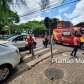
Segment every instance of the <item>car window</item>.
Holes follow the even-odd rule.
[[[23,36],[19,36],[14,40],[19,41],[23,41]]]
[[[80,30],[83,35],[84,33],[84,28],[81,28]]]
[[[17,36],[13,36],[9,38],[8,41],[11,41],[15,39],[16,37]]]
[[[24,41],[27,37],[27,35],[23,35],[23,39]]]
[[[71,32],[63,32],[63,36],[70,36],[71,34]]]

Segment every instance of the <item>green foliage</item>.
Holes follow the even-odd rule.
[[[12,0],[0,0],[0,31],[4,31],[5,25],[9,27],[11,27],[12,24],[19,22],[19,18],[16,12],[15,14],[13,11],[11,11],[8,5]]]
[[[52,21],[51,25],[52,29],[57,27],[57,24],[59,20],[60,19],[54,18],[51,19]]]
[[[39,29],[37,28],[41,29],[45,28],[45,27],[42,21],[30,21],[24,25],[26,26],[26,27],[30,29]]]
[[[49,19],[51,18],[45,17],[44,22],[46,28],[49,29],[49,28],[53,29],[53,28],[57,27],[57,22],[60,20],[56,18]]]
[[[51,19],[49,17],[45,17],[44,22],[46,28],[49,29],[51,24]]]
[[[23,24],[17,25],[16,26],[15,31],[20,33],[24,31],[29,29],[33,29],[34,31],[34,33],[39,34],[37,33],[41,34],[40,33],[45,31],[46,29],[45,25],[44,25],[43,21],[30,21],[28,22]]]

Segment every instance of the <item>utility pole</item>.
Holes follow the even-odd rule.
[[[46,28],[48,28],[49,32],[49,36],[50,44],[51,58],[51,63],[52,61],[53,56],[52,49],[52,45],[51,32],[51,19],[47,17],[46,17],[44,21]],[[49,4],[50,4],[50,0],[41,0],[41,10],[48,8]]]
[[[52,20],[50,18],[46,17],[44,21],[44,23],[46,27],[49,31],[49,36],[50,46],[51,58],[51,63],[52,61],[53,56],[52,47],[52,43],[51,32],[51,28]]]
[[[50,45],[51,57],[51,63],[52,61],[53,56],[52,47],[52,42],[51,31],[51,23],[49,23],[49,33]]]

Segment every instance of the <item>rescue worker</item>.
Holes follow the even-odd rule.
[[[33,57],[34,55],[33,48],[34,38],[33,40],[31,33],[29,36],[28,35],[26,40],[28,44],[29,51],[32,55]]]
[[[75,36],[73,40],[74,40],[74,48],[71,53],[71,56],[73,56],[77,58],[76,54],[80,45],[80,39],[78,35],[77,36],[77,31],[75,31]]]

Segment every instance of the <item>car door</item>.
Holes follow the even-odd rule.
[[[10,54],[9,56],[10,51],[8,46],[2,44],[1,46],[0,44],[0,65],[5,62],[7,62],[5,61],[9,58],[8,57],[10,58]]]

